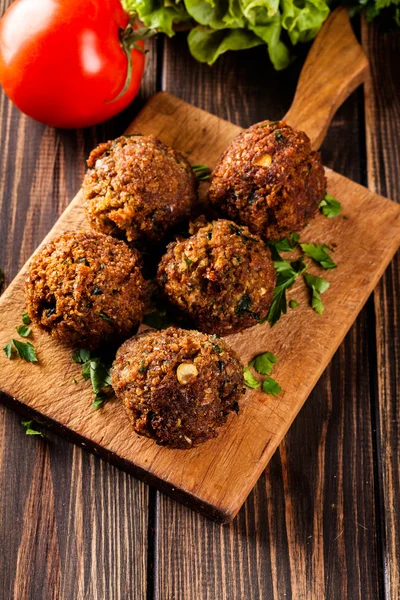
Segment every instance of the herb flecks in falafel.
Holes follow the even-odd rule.
[[[162,331],[147,331],[125,342],[118,351],[111,373],[111,382],[117,397],[122,401],[131,424],[137,433],[154,439],[159,444],[176,448],[191,448],[217,436],[219,427],[224,424],[230,412],[237,412],[238,402],[243,393],[242,365],[236,355],[223,340],[218,340],[218,351],[215,350],[215,337],[198,332],[171,327]]]
[[[195,221],[190,230],[195,232],[191,237],[171,243],[161,261],[158,270],[158,281],[168,299],[188,316],[201,331],[223,335],[236,332],[255,325],[267,314],[272,301],[276,277],[270,251],[259,237],[249,233],[248,227],[238,227],[235,223],[222,219],[208,223],[200,218],[198,228]]]
[[[304,132],[293,129],[284,122],[272,122],[266,121],[254,125],[235,138],[222,155],[211,176],[209,199],[213,207],[220,215],[246,226],[254,233],[269,241],[276,241],[294,231],[300,230],[318,210],[319,206],[325,195],[326,183],[323,167],[319,153],[312,151],[309,138]]]

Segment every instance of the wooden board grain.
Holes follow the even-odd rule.
[[[275,371],[276,378],[283,383],[283,393],[275,399],[254,390],[246,394],[239,417],[231,417],[218,438],[188,452],[160,448],[151,441],[133,435],[120,406],[114,399],[98,412],[91,410],[91,393],[79,376],[79,369],[71,360],[71,351],[62,347],[46,335],[35,331],[34,341],[41,364],[35,365],[0,358],[0,389],[22,408],[29,408],[52,422],[58,429],[142,478],[215,519],[226,522],[234,517],[366,300],[397,248],[400,240],[400,211],[395,204],[328,170],[328,191],[341,201],[347,221],[339,217],[331,220],[319,215],[302,234],[302,240],[336,245],[335,259],[340,268],[325,274],[332,287],[324,294],[325,313],[321,318],[308,307],[308,295],[300,280],[289,295],[302,302],[301,307],[287,315],[271,330],[267,324],[227,338],[246,363],[254,352],[269,350],[281,357]],[[168,94],[158,94],[152,98],[128,130],[152,133],[181,151],[190,150],[191,162],[212,165],[240,128],[187,104]],[[23,289],[25,267],[0,300],[1,321],[0,346],[4,346],[13,335],[24,308]],[[78,194],[47,237],[45,241],[67,230],[85,227],[82,196]],[[322,274],[314,265],[310,272]],[[71,381],[75,376],[78,380],[78,386]]]

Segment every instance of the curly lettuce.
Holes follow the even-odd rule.
[[[291,61],[291,54],[288,45],[288,41],[293,45],[313,39],[329,14],[329,7],[325,0],[123,0],[125,7],[132,12],[136,12],[144,24],[170,36],[174,35],[174,27],[181,23],[186,23],[191,27],[188,36],[188,45],[193,56],[199,61],[212,65],[220,55],[228,51],[246,49],[265,44],[271,62],[277,70],[284,69]]]

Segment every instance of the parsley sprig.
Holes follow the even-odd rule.
[[[322,278],[306,273],[305,272],[304,277],[306,284],[310,289],[312,293],[311,298],[311,304],[313,309],[320,315],[322,315],[324,308],[320,294],[324,293],[330,286],[330,283]]]
[[[334,250],[325,244],[310,244],[302,243],[300,245],[305,255],[311,258],[322,266],[326,270],[337,268],[337,266],[328,253],[327,250],[333,251]]]
[[[281,387],[273,378],[269,376],[273,369],[275,364],[279,362],[278,358],[271,352],[266,352],[256,356],[249,362],[247,367],[244,367],[244,382],[246,386],[255,389],[261,388],[264,393],[278,396],[281,392]],[[261,381],[254,376],[250,369],[251,366],[259,375],[266,375],[266,377]]]
[[[320,202],[319,207],[322,213],[329,218],[337,217],[342,211],[341,203],[328,194],[326,194],[323,200]]]
[[[15,355],[28,362],[39,362],[33,345],[29,342],[22,342],[16,339],[12,339],[7,345],[2,348],[9,360],[13,359]],[[31,329],[27,326],[32,322],[27,312],[22,315],[22,320],[23,324],[17,326],[16,330],[19,335],[24,338],[28,337],[31,333]]]
[[[43,433],[33,428],[37,425],[35,425],[32,419],[28,421],[22,421],[21,423],[26,429],[25,433],[27,434],[25,435],[36,435],[41,437],[44,438],[45,436]]]
[[[273,293],[273,299],[269,311],[265,320],[269,322],[271,326],[275,325],[282,315],[287,313],[287,307],[286,290],[293,286],[298,276],[302,274],[307,268],[307,264],[301,260],[291,261],[282,260],[280,261],[274,261],[274,265],[277,272],[277,283]]]
[[[85,349],[78,349],[72,357],[72,360],[78,364],[82,365],[81,373],[85,381],[90,379],[95,397],[92,406],[95,409],[100,408],[110,395],[111,389],[111,385],[110,370],[111,366],[107,364],[98,356]]]

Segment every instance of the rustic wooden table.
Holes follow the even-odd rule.
[[[400,598],[400,485],[399,330],[400,262],[394,259],[233,524],[224,526],[214,524],[95,457],[50,433],[45,440],[26,436],[20,416],[0,405],[0,600],[152,600],[253,600],[396,599]],[[57,131],[34,122],[20,114],[3,94],[0,98],[0,264],[9,283],[77,191],[85,170],[85,159],[94,144],[119,135],[145,101],[156,90],[168,90],[179,97],[245,127],[264,118],[278,119],[291,103],[302,60],[283,73],[274,73],[262,49],[224,56],[212,69],[198,64],[189,56],[183,36],[170,40],[163,38],[153,41],[140,98],[119,117],[103,125],[83,131]],[[379,35],[376,27],[363,27],[360,34],[371,63],[372,79],[365,88],[354,93],[336,115],[322,149],[324,164],[380,193],[399,200],[400,34]],[[0,0],[1,14],[10,0]]]

